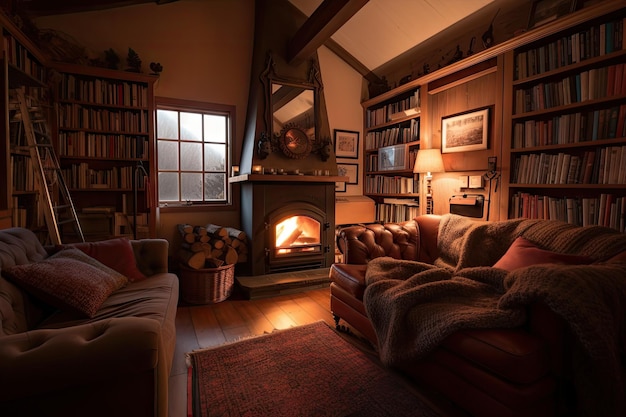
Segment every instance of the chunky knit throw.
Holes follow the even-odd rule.
[[[366,274],[367,288],[364,297],[366,309],[378,337],[381,361],[390,366],[401,367],[428,354],[446,337],[459,329],[510,328],[524,324],[527,305],[542,302],[567,321],[579,344],[581,359],[575,378],[580,391],[583,411],[590,415],[619,416],[625,411],[626,291],[626,265],[602,263],[607,258],[626,249],[626,235],[601,227],[578,227],[557,221],[515,220],[496,222],[478,222],[458,216],[446,215],[441,220],[438,241],[440,256],[433,265],[389,258],[376,258],[369,263]],[[510,272],[490,267],[499,259],[518,236],[522,236],[547,250],[587,256],[601,261],[592,265],[534,265]]]

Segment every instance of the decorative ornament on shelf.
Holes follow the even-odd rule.
[[[268,157],[272,152],[272,145],[271,140],[268,136],[266,132],[261,132],[259,141],[258,146],[257,153],[260,159],[264,159]]]
[[[320,144],[318,151],[320,155],[320,159],[324,162],[328,160],[332,153],[332,144],[333,146],[331,139],[328,137],[326,137],[321,139]]]
[[[111,48],[108,48],[110,49],[104,51],[106,67],[110,69],[119,69],[120,58],[119,57],[117,53]]]
[[[133,72],[137,72],[137,73],[141,72],[141,66],[142,62],[138,54],[131,48],[128,49],[127,62],[128,67],[127,71]]]
[[[160,75],[160,74],[163,70],[163,66],[159,63],[155,62],[151,62],[149,66],[151,71],[152,71],[151,75]]]
[[[488,28],[482,35],[482,39],[484,48],[487,49],[493,45],[495,41],[494,42],[493,28],[493,24],[500,10],[501,9],[498,9],[491,22],[489,27]]]

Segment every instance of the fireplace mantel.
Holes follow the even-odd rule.
[[[264,174],[263,174],[244,174],[228,178],[230,183],[255,182],[278,182],[301,183],[322,183],[345,182],[349,181],[349,177],[343,176],[333,176],[299,175]]]

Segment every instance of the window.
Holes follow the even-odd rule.
[[[156,120],[158,187],[158,197],[160,206],[172,206],[206,204],[225,204],[230,202],[229,188],[227,181],[230,163],[231,138],[234,113],[234,107],[207,103],[158,98],[156,102],[157,111]]]

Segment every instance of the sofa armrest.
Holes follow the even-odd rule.
[[[149,239],[131,240],[131,242],[135,256],[138,268],[147,276],[151,276],[160,273],[164,273],[168,272],[168,260],[169,242],[164,239],[157,239],[153,238]]]
[[[132,374],[149,372],[156,368],[158,363],[160,337],[160,325],[156,320],[136,317],[105,319],[94,323],[59,329],[41,329],[3,337],[0,341],[0,402],[11,401],[24,397],[31,397],[41,394],[68,389],[77,386],[84,386],[97,381],[125,378]]]
[[[372,259],[384,256],[392,257],[397,259],[416,260],[420,244],[418,224],[414,219],[400,223],[372,224],[351,226],[340,229],[337,235],[338,248],[344,256],[344,263],[357,264],[366,264]]]

